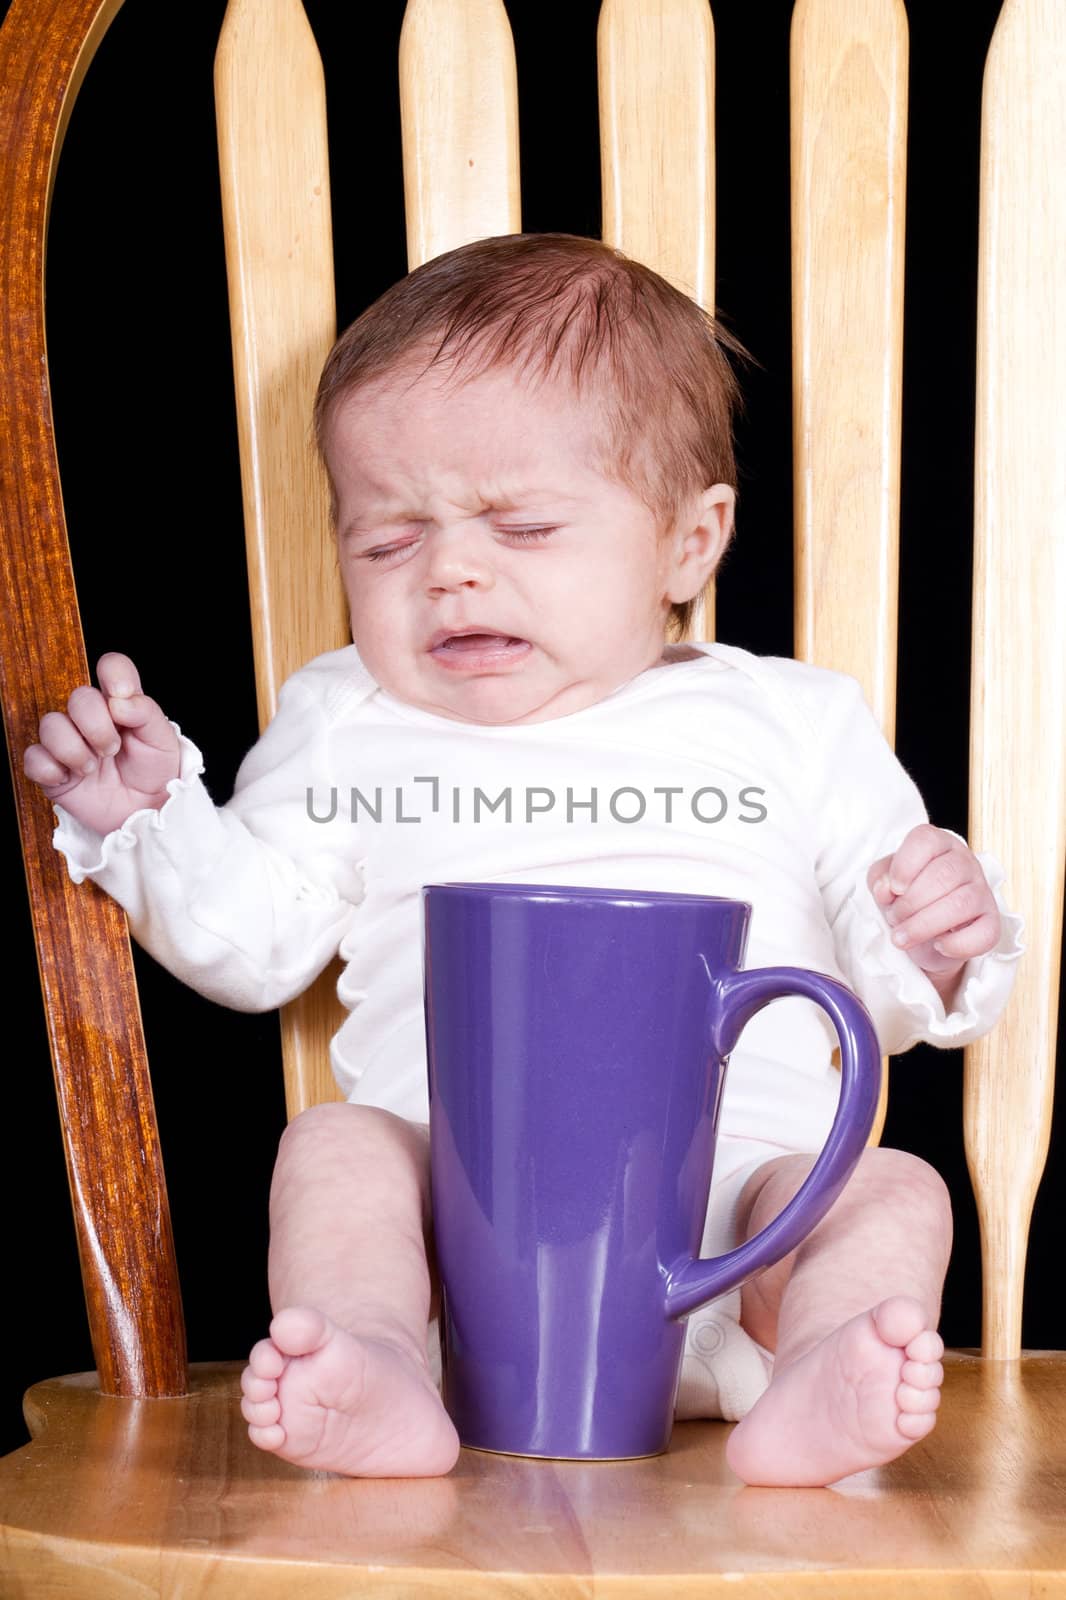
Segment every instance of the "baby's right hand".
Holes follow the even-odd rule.
[[[67,712],[46,712],[39,724],[40,742],[27,749],[22,762],[26,776],[38,784],[50,801],[57,801],[79,822],[101,834],[111,833],[136,811],[147,808],[160,809],[168,797],[166,783],[180,772],[180,746],[175,731],[156,703],[142,694],[137,670],[129,657],[111,652],[101,657],[96,667],[100,689],[84,686],[75,688],[68,699]]]

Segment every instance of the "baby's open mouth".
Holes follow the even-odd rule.
[[[527,642],[516,637],[493,633],[475,632],[447,636],[435,649],[443,650],[481,652],[506,649]]]
[[[519,637],[488,630],[476,630],[440,635],[430,647],[430,654],[444,667],[455,671],[478,672],[491,671],[518,663],[530,654],[532,647],[529,641]]]

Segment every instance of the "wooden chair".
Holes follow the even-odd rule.
[[[124,918],[99,892],[71,887],[51,846],[49,809],[15,776],[97,1371],[37,1384],[25,1399],[33,1442],[0,1463],[0,1591],[6,1596],[328,1596],[506,1592],[516,1595],[751,1592],[886,1595],[1066,1594],[1066,1356],[1019,1352],[1027,1224],[1049,1141],[1066,817],[1066,512],[1061,418],[1066,410],[1066,17],[1059,0],[1006,0],[987,62],[983,126],[970,841],[996,849],[1027,927],[1028,952],[1004,1021],[966,1055],[965,1136],[983,1230],[984,1350],[952,1353],[938,1429],[899,1461],[825,1491],[743,1489],[724,1464],[724,1425],[680,1424],[665,1457],[613,1466],[538,1462],[466,1453],[447,1479],[410,1482],[350,1480],[301,1472],[252,1448],[236,1408],[237,1362],[186,1369],[182,1318],[151,1094]],[[858,676],[890,737],[894,724],[907,31],[902,0],[797,0],[792,34],[797,654]],[[322,74],[299,0],[230,0],[216,71],[259,705],[265,722],[280,682],[302,659],[347,640],[330,563],[308,572],[309,508],[327,549],[325,489],[306,447],[310,394],[335,328]],[[14,0],[0,37],[5,174],[2,181],[3,703],[15,766],[42,713],[87,676],[62,512],[44,363],[43,242],[55,160],[78,85],[121,0]],[[605,237],[713,303],[713,24],[704,0],[604,0],[599,32]],[[410,265],[471,238],[520,229],[515,68],[502,0],[410,0],[400,55]],[[328,979],[284,1014],[289,1113],[334,1093],[323,1066],[335,1006]],[[712,637],[713,594],[700,625]]]

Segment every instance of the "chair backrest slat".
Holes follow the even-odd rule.
[[[321,61],[301,0],[229,0],[216,55],[215,92],[258,708],[261,729],[274,714],[279,686],[303,661],[350,642],[346,608],[335,556],[326,479],[314,453],[310,419],[318,378],[336,330],[325,93]],[[336,972],[331,966],[313,986],[282,1010],[282,1044],[288,1114],[339,1095],[329,1067],[328,1043],[344,1015],[335,994]]]
[[[652,267],[710,311],[714,308],[715,189],[714,94],[714,33],[711,12],[704,0],[603,0],[597,34],[602,191],[603,239]]]
[[[1066,394],[1066,15],[1060,0],[1005,0],[986,61],[982,117],[972,663],[970,835],[974,848],[989,847],[1001,858],[1012,903],[1025,918],[1027,951],[1004,1020],[966,1052],[964,1135],[981,1225],[984,1269],[983,1353],[1011,1360],[1019,1354],[1026,1242],[1033,1201],[1045,1163],[1051,1122],[1066,844],[1066,453],[1063,441]]]
[[[791,78],[794,516],[795,524],[795,650],[798,657],[858,678],[889,742],[894,738],[897,622],[908,34],[903,0],[797,0],[791,25]]]
[[[894,743],[897,652],[908,32],[903,0],[796,0],[790,35],[794,548],[794,647],[797,658],[855,676],[890,743]],[[886,1058],[871,1143],[879,1143],[887,1113],[888,1063]]]
[[[64,517],[47,377],[44,301],[45,242],[54,169],[69,114],[85,71],[118,6],[117,0],[70,0],[62,8],[15,0],[0,33],[0,83],[10,90],[0,122],[0,520],[0,685],[85,1294],[94,1356],[103,1393],[157,1397],[185,1392],[185,1334],[168,1203],[128,934],[122,911],[91,884],[75,888],[51,842],[53,818],[39,791],[21,773],[21,752],[36,739],[41,714],[64,704],[74,686],[89,681]]]
[[[714,25],[706,0],[602,0],[597,33],[603,241],[656,270],[713,314],[715,307]],[[714,638],[714,580],[702,595],[690,631],[694,638]]]
[[[502,0],[408,0],[401,33],[399,61],[404,180],[409,270],[446,251],[477,239],[521,230],[519,168],[517,78],[512,34]]]

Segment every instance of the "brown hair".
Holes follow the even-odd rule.
[[[471,376],[508,365],[544,379],[561,371],[579,395],[591,394],[600,408],[599,464],[605,474],[637,494],[667,530],[690,496],[717,482],[737,488],[732,422],[741,405],[740,388],[725,352],[749,360],[743,346],[690,298],[651,269],[597,240],[563,233],[529,233],[480,239],[431,259],[387,290],[338,339],[323,368],[314,408],[315,437],[324,460],[333,414],[347,395],[431,350],[422,371],[444,360]],[[671,607],[671,626],[679,638],[688,630],[695,599]]]

